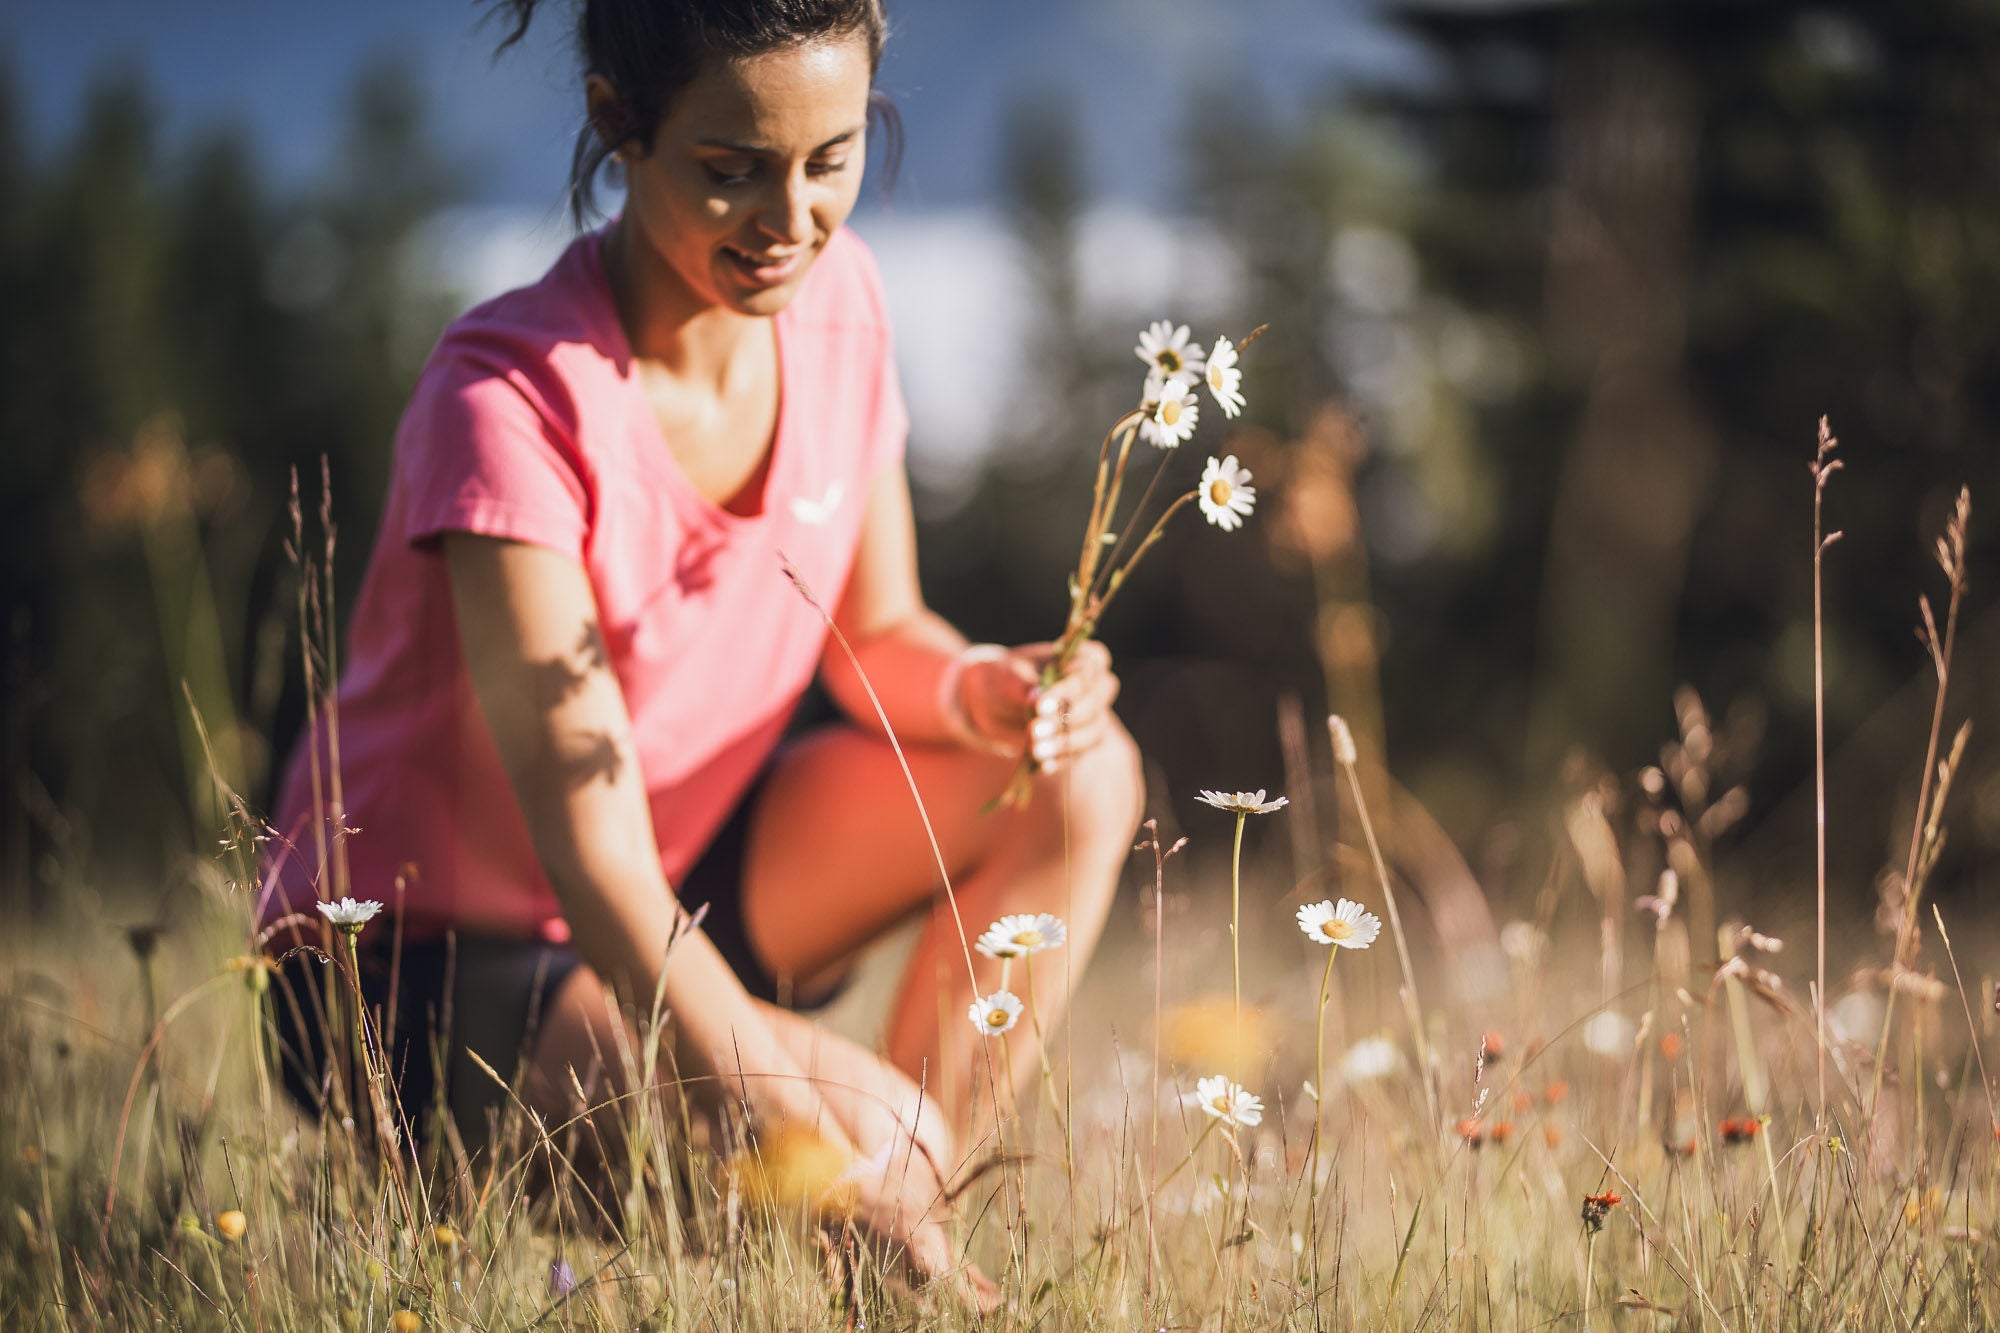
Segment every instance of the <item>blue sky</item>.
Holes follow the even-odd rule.
[[[568,5],[548,4],[528,42],[496,62],[491,55],[499,30],[471,0],[17,0],[0,7],[0,41],[38,150],[59,151],[92,78],[120,64],[142,68],[153,90],[169,150],[205,126],[234,123],[248,130],[275,184],[306,181],[324,164],[338,133],[345,92],[362,63],[390,55],[412,62],[427,89],[440,148],[472,187],[472,203],[530,206],[558,199],[579,111],[578,80],[566,37]],[[1219,81],[1285,116],[1357,72],[1406,70],[1411,55],[1374,17],[1369,0],[890,0],[894,30],[880,82],[903,109],[910,143],[896,205],[902,209],[976,206],[991,200],[1001,123],[1016,99],[1054,95],[1079,108],[1094,196],[1169,205],[1178,169],[1175,136],[1186,124],[1185,90],[1198,80]]]

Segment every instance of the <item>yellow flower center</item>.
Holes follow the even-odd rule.
[[[1009,1016],[1004,1009],[996,1007],[989,1010],[986,1020],[989,1026],[996,1028],[1003,1028],[1007,1026]]]
[[[1234,485],[1229,479],[1218,476],[1208,485],[1208,496],[1211,503],[1219,507],[1228,507],[1234,492]]]
[[[1231,1112],[1230,1100],[1226,1094],[1221,1094],[1213,1099],[1212,1106],[1217,1113],[1227,1117]]]
[[[1172,347],[1163,348],[1157,353],[1156,362],[1161,369],[1170,375],[1178,372],[1184,364],[1179,354]]]
[[[1183,404],[1177,399],[1169,398],[1162,402],[1159,409],[1159,418],[1163,425],[1170,427],[1176,426],[1183,412]]]
[[[1013,943],[1021,948],[1028,949],[1039,948],[1044,942],[1043,935],[1036,929],[1026,929],[1013,936]]]
[[[1352,924],[1338,917],[1327,920],[1321,925],[1322,936],[1331,943],[1352,938],[1354,933]]]
[[[1218,392],[1222,390],[1224,381],[1223,367],[1212,363],[1208,368],[1206,374],[1209,385]]]

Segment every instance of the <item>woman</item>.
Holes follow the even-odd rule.
[[[331,800],[330,745],[300,748],[275,821],[296,854],[268,916],[310,907],[340,880],[400,911],[400,932],[370,927],[364,977],[381,973],[389,940],[402,937],[399,1022],[456,1021],[440,1067],[461,1126],[490,1091],[463,1048],[517,1080],[530,1104],[557,1120],[571,1113],[579,1081],[598,1099],[615,1092],[637,1012],[662,994],[677,1068],[695,1099],[746,1107],[753,1122],[810,1124],[865,1160],[898,1162],[898,1180],[864,1181],[865,1207],[933,1273],[950,1262],[925,1190],[900,1176],[912,1135],[941,1173],[960,1161],[932,1097],[970,1124],[969,1070],[988,1056],[963,1018],[974,996],[998,986],[998,963],[968,965],[923,826],[863,684],[783,568],[787,561],[834,617],[909,759],[971,931],[1005,912],[1053,912],[1067,919],[1070,977],[1094,948],[1141,810],[1137,753],[1110,710],[1118,682],[1095,646],[1047,690],[1034,688],[1049,647],[971,646],[922,603],[901,449],[906,426],[877,276],[863,244],[842,226],[859,192],[884,20],[879,0],[798,0],[783,4],[587,0],[580,20],[588,118],[571,187],[582,199],[606,154],[621,164],[628,194],[616,220],[577,241],[540,282],[477,308],[449,329],[422,374],[399,430],[385,520],[354,618],[337,702],[341,799]],[[775,1002],[823,1000],[863,946],[912,916],[925,919],[878,1057]],[[778,746],[794,704],[817,669],[846,720]],[[1024,807],[991,810],[1024,751],[1036,760],[1035,791]],[[398,1057],[405,1102],[428,1100],[424,1059]],[[1008,1043],[1016,1083],[1039,1063],[1030,1031]],[[354,833],[314,836],[315,789]],[[1043,1031],[1067,996],[1053,983],[1041,998]],[[534,0],[514,0],[519,38]]]

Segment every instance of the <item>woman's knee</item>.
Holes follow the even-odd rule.
[[[1144,813],[1144,769],[1138,747],[1124,727],[1114,717],[1103,740],[1070,761],[1069,770],[1051,775],[1044,781],[1054,798],[1050,808],[1065,812],[1071,833],[1118,849],[1121,855],[1128,847]]]

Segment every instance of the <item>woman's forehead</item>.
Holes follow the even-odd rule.
[[[762,152],[808,152],[865,129],[871,80],[868,47],[859,35],[791,46],[765,54],[715,63],[701,73],[674,101],[662,128],[690,142]]]

